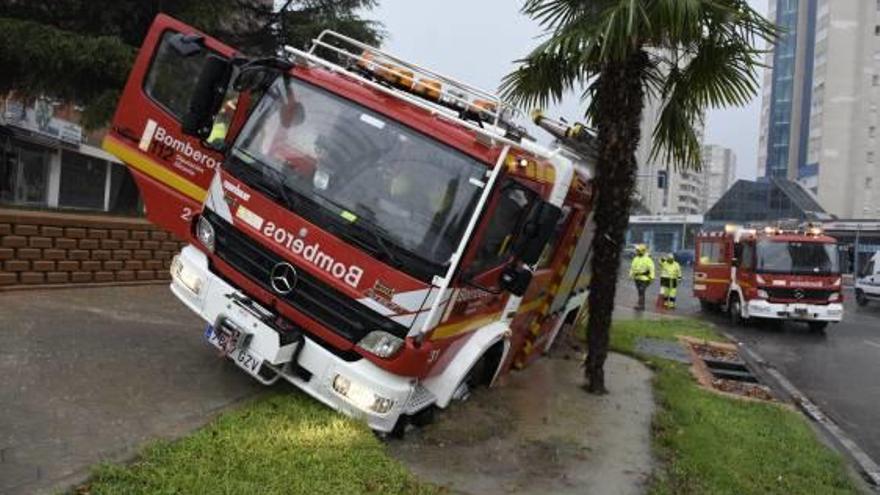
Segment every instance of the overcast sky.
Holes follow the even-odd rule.
[[[524,56],[536,45],[540,30],[536,23],[519,13],[522,0],[446,0],[439,2],[404,0],[381,0],[379,7],[367,15],[384,23],[388,36],[385,49],[406,59],[488,90],[496,90],[501,78],[515,67],[514,60]],[[719,144],[734,149],[738,159],[738,177],[743,178],[754,178],[756,171],[760,100],[758,95],[748,107],[723,110],[711,110],[708,115],[706,143]],[[583,108],[575,97],[570,97],[554,112],[571,120],[581,120]],[[766,14],[768,0],[749,0],[753,7]]]

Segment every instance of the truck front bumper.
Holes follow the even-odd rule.
[[[365,420],[372,429],[385,432],[392,431],[400,414],[412,413],[430,403],[422,387],[415,385],[415,380],[387,372],[366,359],[347,361],[326,349],[303,333],[292,341],[267,324],[264,313],[272,313],[254,302],[239,290],[211,272],[206,255],[192,246],[187,246],[174,259],[171,269],[172,280],[171,289],[176,296],[210,325],[206,335],[215,347],[221,347],[237,365],[260,382],[269,385],[281,377],[330,407],[347,415]],[[210,338],[211,334],[221,328],[227,330],[231,328],[243,334],[237,347],[231,349]]]
[[[803,321],[814,321],[837,322],[841,321],[843,316],[843,305],[840,303],[832,303],[824,305],[792,303],[775,303],[764,300],[750,300],[747,306],[748,317],[757,318],[785,319]]]

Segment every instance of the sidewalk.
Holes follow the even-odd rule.
[[[654,405],[651,383],[652,373],[639,361],[617,354],[611,354],[606,365],[606,378],[611,394],[601,397],[588,394],[581,387],[584,378],[579,356],[549,358],[538,361],[526,370],[509,375],[506,383],[493,389],[477,391],[465,404],[457,404],[439,416],[435,423],[422,429],[409,432],[405,440],[389,443],[391,453],[420,478],[446,487],[456,493],[474,494],[638,494],[643,492],[652,469],[651,427]]]
[[[54,493],[88,477],[90,467],[101,461],[125,461],[152,439],[179,437],[203,425],[221,410],[262,390],[260,386],[219,358],[201,341],[203,323],[175,300],[166,286],[153,286],[47,290],[0,293],[0,334],[3,340],[0,355],[0,494]]]

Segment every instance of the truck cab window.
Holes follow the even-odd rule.
[[[535,202],[535,194],[529,190],[510,181],[502,191],[498,203],[493,212],[483,236],[477,247],[476,254],[469,271],[473,273],[478,273],[498,266],[508,259],[512,251],[516,235],[521,227],[522,222]]]
[[[145,93],[178,120],[182,119],[188,108],[191,93],[196,84],[210,50],[201,49],[193,53],[182,53],[175,46],[175,41],[183,35],[170,31],[163,34],[145,80],[144,87]]]
[[[536,265],[536,269],[548,268],[552,263],[558,250],[560,240],[562,239],[570,217],[571,209],[568,205],[562,208],[562,213],[554,229],[554,233],[549,241]]]
[[[864,277],[871,276],[875,274],[875,262],[872,260],[867,263],[861,273],[860,276]]]
[[[699,245],[699,258],[698,263],[702,265],[715,265],[724,264],[725,262],[724,244],[720,241],[701,241]]]
[[[740,268],[744,270],[754,270],[754,255],[755,249],[753,244],[749,243],[742,244],[740,263]]]

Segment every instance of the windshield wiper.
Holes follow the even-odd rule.
[[[385,258],[389,260],[394,266],[399,267],[403,265],[403,262],[394,254],[394,250],[389,247],[389,241],[385,238],[389,234],[373,224],[367,225],[358,225],[357,221],[350,224],[355,226],[358,232],[366,233],[373,239],[374,243],[381,251]]]
[[[285,183],[283,173],[273,168],[269,165],[264,163],[260,158],[240,148],[235,148],[233,154],[240,153],[260,166],[260,171],[264,173],[268,171],[275,181],[271,184],[272,188],[270,191],[265,191],[272,195],[281,199],[288,209],[296,210],[298,206],[298,201],[295,201],[288,193],[288,188]],[[263,173],[259,176],[260,183],[265,190],[267,184]],[[250,176],[256,177],[254,174]]]

